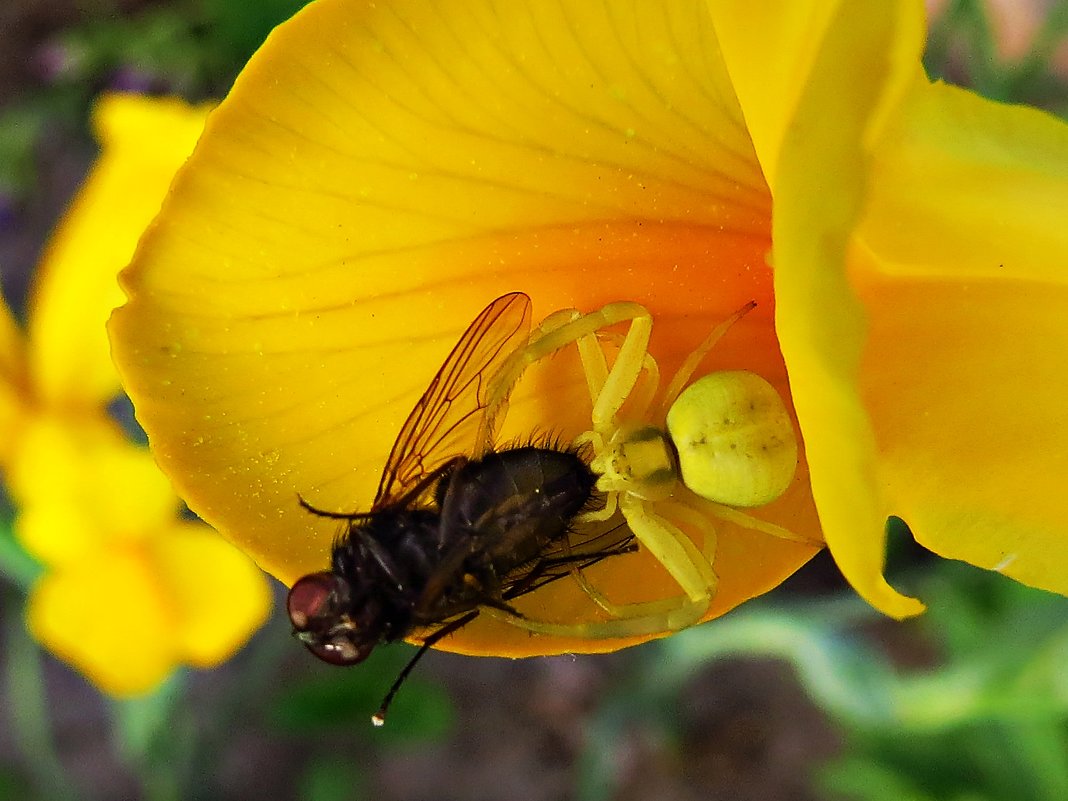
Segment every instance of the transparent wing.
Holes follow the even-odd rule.
[[[546,585],[588,568],[609,557],[637,552],[637,547],[634,536],[625,526],[617,525],[608,530],[582,538],[572,532],[558,541],[549,544],[533,559],[510,570],[500,577],[500,585],[497,591],[488,590],[482,594],[471,592],[468,585],[460,598],[448,604],[442,600],[449,588],[465,589],[463,582],[464,564],[471,556],[472,546],[470,542],[459,542],[444,561],[453,563],[450,568],[441,569],[431,578],[415,607],[414,619],[424,621],[424,625],[431,626],[448,622],[451,618],[482,606],[501,607],[501,603],[517,599]]]
[[[636,552],[637,548],[633,534],[623,526],[616,526],[611,529],[577,542],[562,541],[546,548],[533,563],[506,574],[502,583],[502,598],[507,601],[521,597],[545,585],[570,575],[576,568],[581,571],[609,557]],[[574,533],[569,538],[574,539]]]
[[[466,330],[406,420],[389,455],[372,509],[381,508],[402,497],[418,485],[429,475],[457,456],[478,457],[485,448],[483,418],[487,406],[488,384],[512,354],[527,343],[530,327],[530,299],[526,294],[517,292],[501,296],[488,305]]]

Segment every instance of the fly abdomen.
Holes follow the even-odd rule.
[[[444,527],[477,531],[481,553],[501,574],[536,557],[547,544],[566,536],[571,521],[591,499],[596,477],[588,466],[575,452],[526,446],[491,453],[478,460],[465,463],[439,485],[439,506]]]

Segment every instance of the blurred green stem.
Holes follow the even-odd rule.
[[[117,749],[137,777],[142,789],[142,797],[148,801],[180,801],[184,796],[182,782],[183,767],[187,762],[188,748],[183,749],[190,727],[181,725],[176,713],[184,707],[186,684],[185,676],[179,672],[167,680],[153,692],[141,697],[112,701],[111,708]]]
[[[20,749],[41,797],[61,801],[75,799],[76,795],[56,750],[49,722],[48,703],[40,651],[27,635],[21,616],[22,603],[12,603],[9,595],[4,606],[9,611],[5,618],[6,668],[5,680],[16,747]]]
[[[42,571],[40,564],[26,553],[14,538],[10,528],[10,521],[6,521],[0,525],[0,574],[25,593],[30,589]]]

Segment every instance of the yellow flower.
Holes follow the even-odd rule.
[[[19,513],[14,528],[22,544],[47,570],[31,590],[26,613],[31,634],[109,693],[127,695],[151,690],[180,663],[206,667],[228,658],[265,619],[271,602],[264,578],[245,556],[202,525],[181,521],[179,500],[145,448],[129,443],[107,413],[107,405],[119,392],[118,379],[110,360],[104,322],[121,297],[114,276],[132,255],[138,236],[154,215],[170,181],[202,130],[206,109],[192,109],[179,102],[110,95],[97,104],[96,125],[104,150],[52,239],[36,277],[26,338],[21,334],[5,304],[1,303],[0,356],[0,464]]]
[[[1065,337],[1056,273],[1068,251],[1064,224],[1068,138],[1064,125],[1032,110],[1000,106],[925,80],[919,63],[925,30],[920,2],[566,2],[320,0],[276,31],[219,108],[124,280],[131,300],[111,322],[116,361],[161,462],[193,507],[285,582],[324,567],[335,526],[298,508],[297,492],[324,509],[366,509],[400,424],[460,333],[488,301],[512,289],[532,295],[535,320],[568,305],[589,311],[617,299],[643,302],[656,318],[652,352],[666,375],[709,329],[750,299],[759,305],[715,351],[714,363],[758,372],[791,398],[804,440],[802,470],[786,496],[758,512],[767,520],[826,541],[845,574],[865,599],[898,618],[921,611],[920,602],[897,594],[882,577],[885,519],[896,512],[928,547],[1051,589],[1068,592],[1068,506],[1058,498],[1068,437],[1059,408]],[[721,580],[711,617],[773,587],[811,555],[811,549],[723,524],[715,564]],[[612,648],[624,643],[529,637],[519,629],[480,619],[441,645],[465,652],[522,654]],[[599,565],[598,582],[615,593],[639,585],[677,594],[652,563],[629,557]],[[590,613],[570,581],[537,592],[549,616]],[[570,434],[589,428],[588,410],[565,394],[554,397],[551,429]],[[527,433],[537,419],[531,397],[520,397],[507,419],[512,433]],[[567,374],[558,391],[582,393],[581,376]]]

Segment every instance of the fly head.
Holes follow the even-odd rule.
[[[293,634],[318,658],[328,663],[342,666],[356,664],[366,659],[379,641],[373,622],[373,609],[365,608],[358,615],[353,609],[349,582],[343,577],[329,570],[301,577],[290,589],[287,602],[287,609],[293,628]]]

